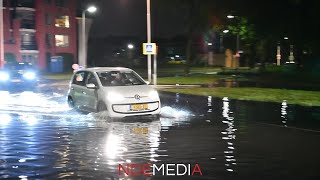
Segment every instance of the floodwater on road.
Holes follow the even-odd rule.
[[[231,100],[227,98],[201,97],[189,96],[176,93],[160,93],[163,108],[159,119],[141,118],[109,119],[102,113],[84,114],[72,111],[67,106],[65,99],[65,91],[57,89],[35,92],[0,92],[0,178],[27,179],[166,179],[169,177],[175,179],[299,179],[319,178],[318,164],[320,160],[320,108],[311,107],[291,106],[286,102],[278,103],[266,103]],[[202,173],[194,173],[194,176],[163,176],[159,173],[151,177],[140,176],[136,177],[125,176],[124,171],[118,172],[119,165],[136,164],[188,164],[193,168],[197,163]]]

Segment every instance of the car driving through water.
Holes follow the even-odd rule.
[[[99,68],[89,68],[77,71],[73,76],[71,80],[67,98],[68,103],[71,108],[89,112],[95,112],[106,111],[110,117],[121,117],[143,115],[159,115],[161,105],[159,96],[157,91],[150,86],[133,70],[126,68],[104,67]]]
[[[38,80],[37,72],[34,67],[31,63],[15,62],[13,63],[9,63],[5,64],[3,69],[0,70],[0,87],[2,88],[6,88],[14,86],[20,86],[24,88],[35,88],[37,84]]]

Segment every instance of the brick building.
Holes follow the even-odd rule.
[[[4,22],[4,43],[5,61],[30,62],[38,66],[39,70],[47,70],[50,61],[50,57],[60,55],[69,57],[68,61],[75,61],[77,54],[77,37],[76,0],[4,0],[3,6]]]

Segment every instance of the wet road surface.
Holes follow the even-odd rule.
[[[169,176],[173,179],[312,179],[319,178],[320,174],[318,165],[320,158],[320,109],[288,105],[285,101],[281,104],[229,100],[229,98],[197,97],[171,93],[160,93],[162,104],[162,113],[160,119],[130,118],[119,120],[107,119],[103,113],[84,114],[72,111],[68,107],[65,101],[66,87],[43,85],[34,92],[17,91],[13,92],[0,91],[0,178],[25,179],[166,179],[170,177],[158,175],[151,177],[140,176],[136,177],[118,175],[118,166],[132,163],[143,164],[148,163],[160,165],[180,163],[193,165],[198,164],[202,172],[202,176],[197,173],[193,176]]]

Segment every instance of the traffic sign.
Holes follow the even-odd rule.
[[[143,54],[146,55],[153,55],[157,54],[157,48],[156,43],[143,43]]]

